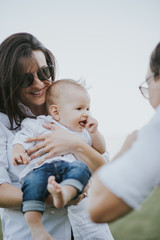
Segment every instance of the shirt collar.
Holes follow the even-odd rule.
[[[18,105],[21,111],[31,117],[35,117],[35,116],[28,107],[23,104],[24,103],[19,102]]]
[[[155,112],[160,111],[160,105],[158,105],[155,110],[157,111]]]

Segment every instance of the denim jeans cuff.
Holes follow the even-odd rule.
[[[41,201],[35,200],[27,200],[29,201],[24,201],[22,204],[21,209],[23,213],[30,211],[35,211],[42,212],[42,214],[45,210],[45,203]]]
[[[75,200],[76,198],[77,200],[79,196],[82,192],[84,188],[84,187],[81,182],[75,179],[67,179],[63,181],[59,184],[61,184],[63,186],[67,185],[72,186],[77,189],[78,193],[74,199]]]

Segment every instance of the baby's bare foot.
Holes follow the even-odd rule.
[[[61,208],[65,206],[65,202],[63,193],[62,186],[55,181],[55,177],[53,176],[51,176],[50,178],[49,176],[47,188],[48,190],[51,194],[53,198],[54,206],[57,208]]]

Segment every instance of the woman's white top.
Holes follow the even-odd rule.
[[[9,161],[11,152],[12,142],[14,138],[15,131],[7,130],[9,129],[5,128],[10,126],[7,115],[0,113],[0,183],[9,183],[14,185],[18,187],[21,187],[20,183],[19,183],[17,175],[18,171],[22,171],[24,167],[23,165],[19,166],[16,171],[10,160]],[[19,209],[6,209],[2,208],[1,211],[2,228],[3,234],[3,240],[31,240],[31,238],[27,224],[25,221],[24,216]],[[68,218],[67,209],[65,208],[58,210],[52,207],[51,208],[47,208],[43,216],[43,223],[47,231],[58,240],[64,239],[66,240],[71,239],[71,227],[70,222]],[[5,126],[1,123],[4,122]]]
[[[118,158],[114,160],[110,163],[100,168],[98,175],[103,184],[112,192],[118,197],[120,198],[130,206],[135,209],[139,208],[144,201],[151,193],[157,185],[160,185],[160,105],[156,110],[155,114],[148,124],[141,129],[138,133],[137,139],[132,145],[130,149]]]
[[[76,211],[76,206],[70,207],[70,220],[68,217],[68,208],[56,209],[53,207],[47,208],[43,216],[43,223],[46,230],[52,236],[57,240],[71,240],[71,224],[75,235],[75,240],[109,240],[113,240],[111,233],[107,224],[93,224],[89,218],[87,218],[88,223],[90,226],[85,233],[85,235],[83,234],[83,230],[85,227],[85,221],[83,220],[79,225],[75,223],[76,219],[72,215],[72,211],[80,212],[79,208],[83,203],[79,204]],[[25,166],[21,165],[15,168],[11,162],[10,157],[13,139],[16,132],[15,130],[9,130],[10,124],[8,118],[4,113],[0,113],[0,184],[4,183],[8,183],[16,186],[20,188],[21,187],[18,176]],[[28,226],[22,213],[19,209],[6,209],[2,208],[1,211],[1,215],[3,236],[3,240],[31,240],[31,235],[30,235]],[[86,219],[85,215],[87,215],[87,206],[85,211],[84,208],[84,213],[86,210],[86,214],[84,214],[84,219]],[[101,231],[101,238],[97,237]],[[90,235],[91,231],[95,234]],[[87,201],[87,197],[86,199],[83,201]]]

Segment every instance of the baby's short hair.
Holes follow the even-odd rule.
[[[47,88],[46,99],[46,108],[49,109],[49,106],[53,104],[57,104],[59,99],[63,93],[63,91],[67,91],[67,90],[70,86],[75,87],[80,90],[86,91],[87,93],[86,82],[84,80],[80,80],[66,79],[61,79],[52,83],[48,89]]]

